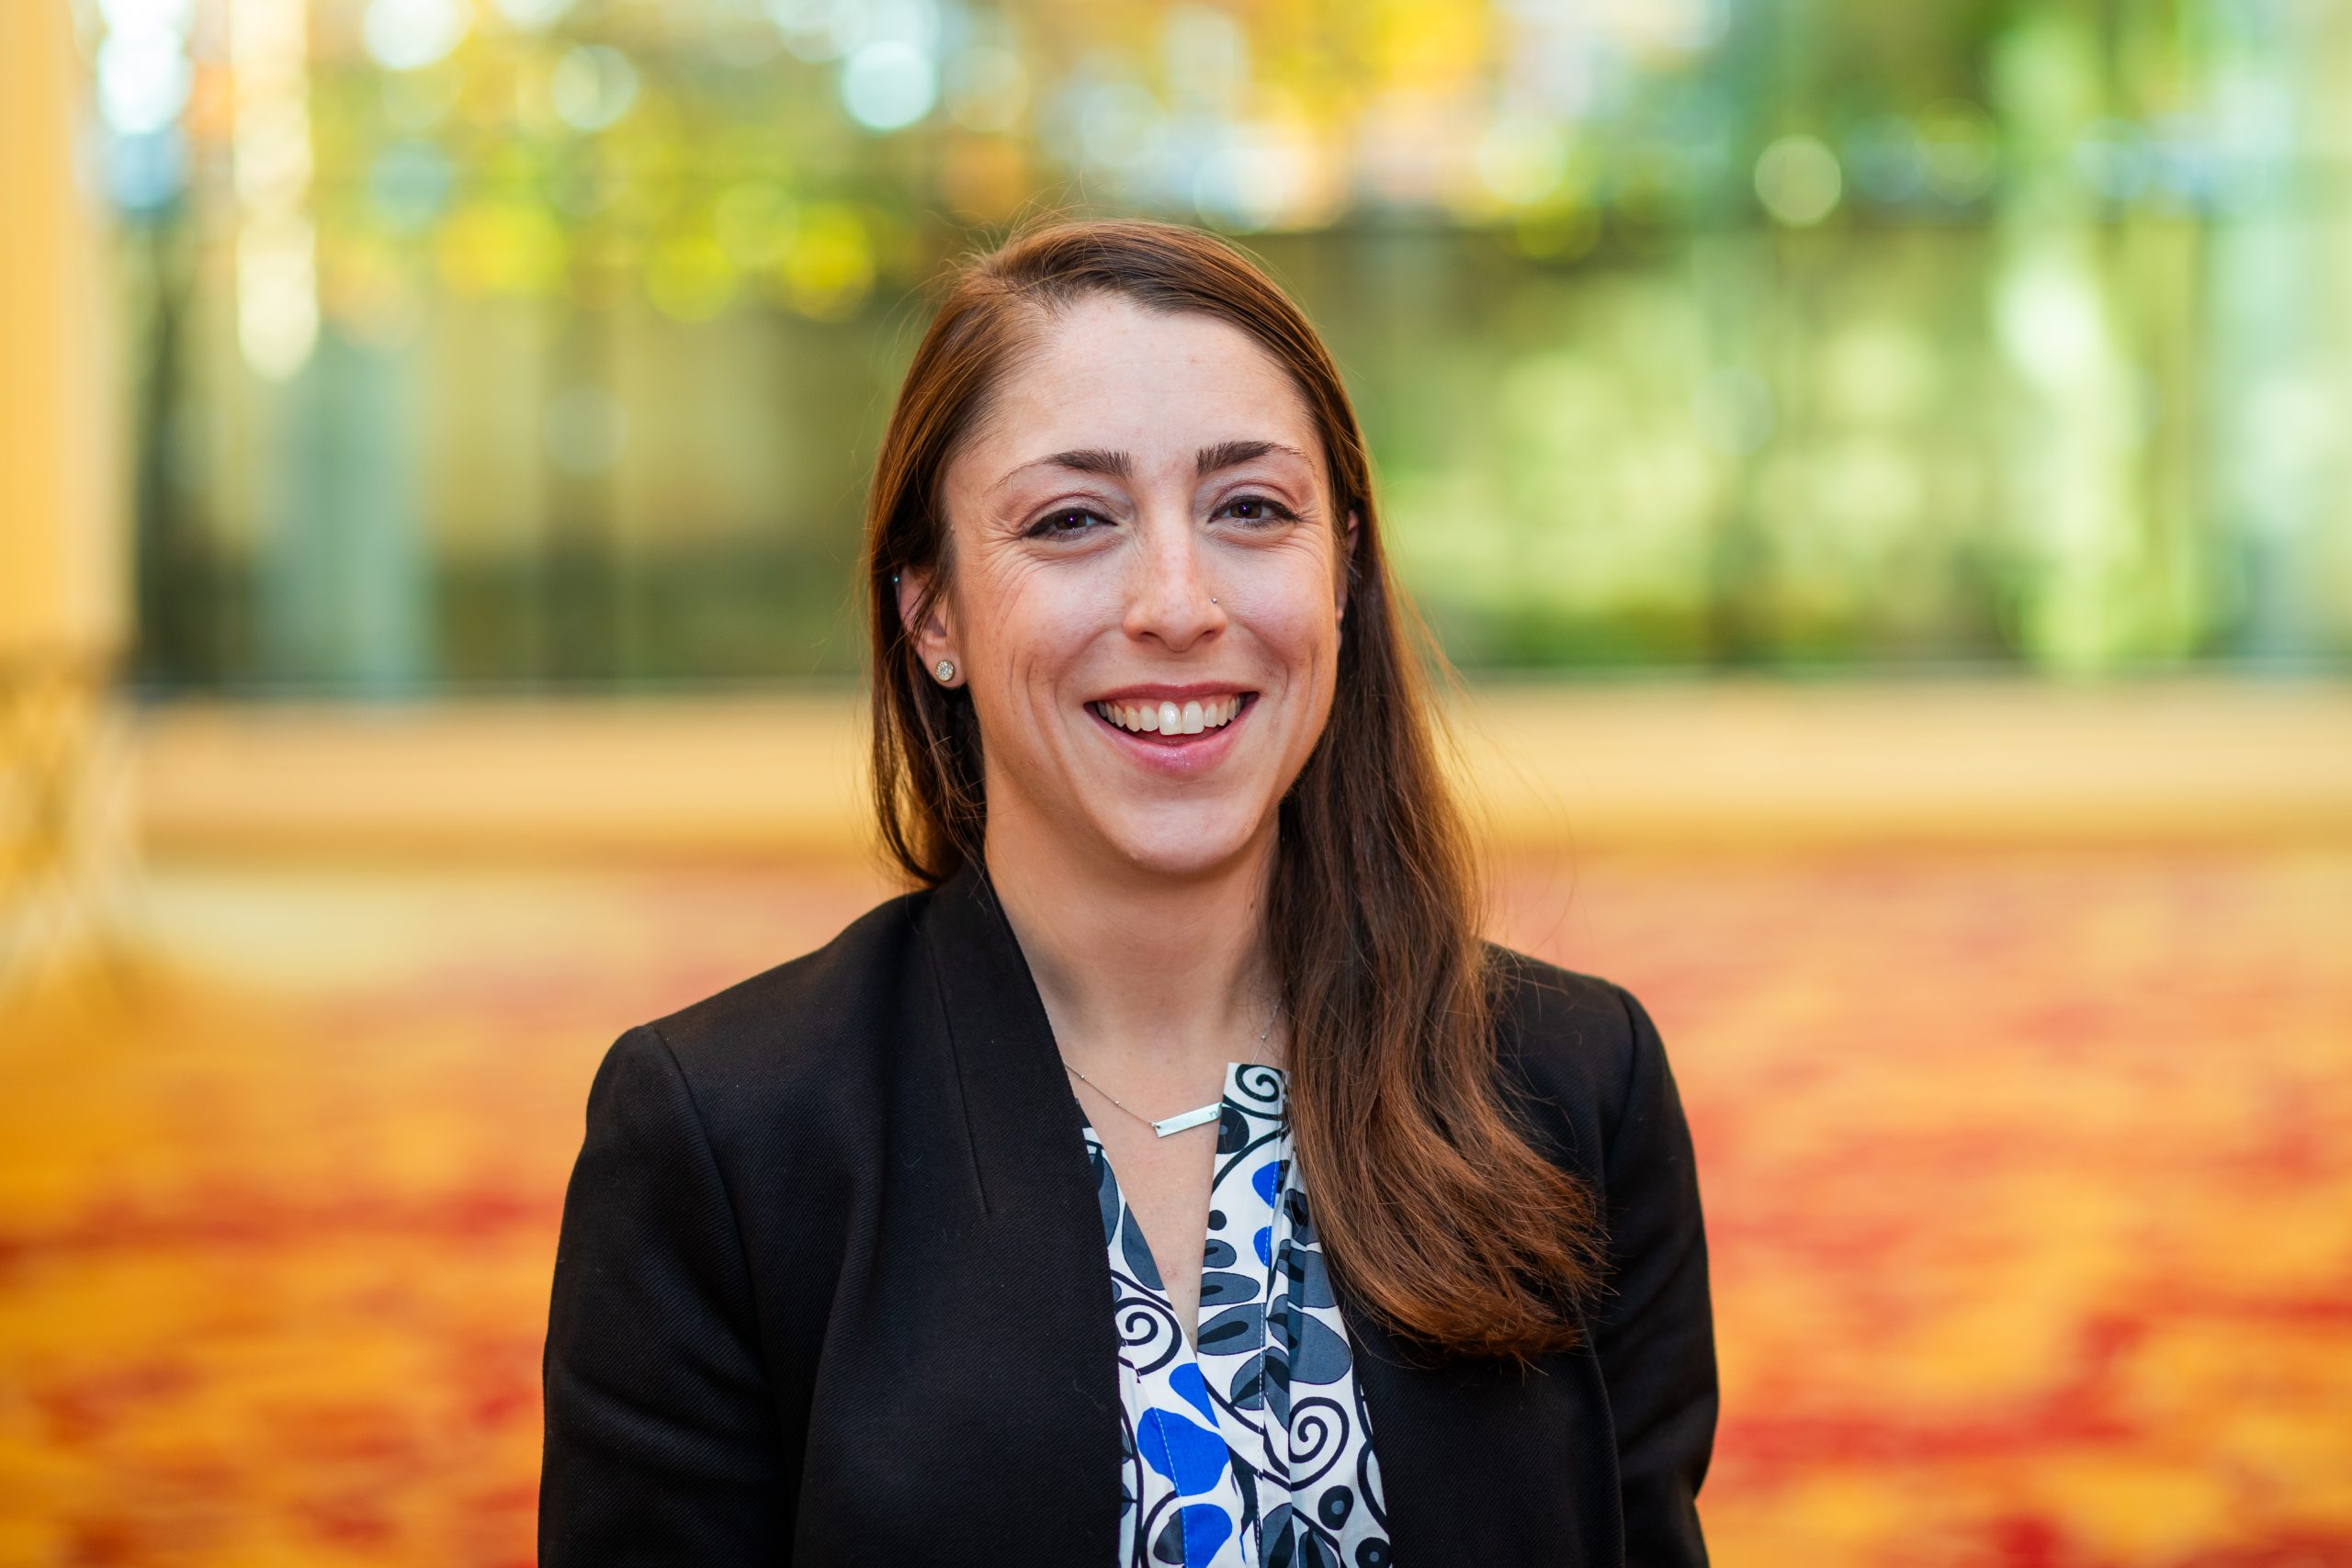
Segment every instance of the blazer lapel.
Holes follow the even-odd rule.
[[[1121,1403],[1113,1291],[1095,1181],[1083,1146],[1083,1112],[1071,1091],[1035,980],[983,868],[969,863],[930,898],[922,932],[935,970],[990,1242],[984,1255],[999,1266],[1012,1258],[1035,1284],[1022,1332],[988,1347],[985,1355],[1018,1363],[1006,1381],[1034,1392],[1037,1408],[1018,1425],[1018,1451],[975,1457],[1005,1469],[1012,1494],[1039,1493],[1034,1529],[1023,1550],[1027,1562],[1102,1568],[1116,1557],[1123,1493]]]

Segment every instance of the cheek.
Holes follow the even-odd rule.
[[[1283,662],[1303,666],[1314,661],[1333,638],[1329,612],[1318,612],[1316,606],[1289,604],[1278,607],[1272,614],[1257,616],[1255,624],[1260,636]]]
[[[1068,574],[1016,567],[984,575],[969,603],[970,641],[975,654],[1012,676],[1016,684],[1040,674],[1049,674],[1081,653],[1100,635],[1107,613],[1115,625],[1115,607],[1106,613],[1102,594]]]
[[[1279,585],[1268,584],[1272,591],[1253,598],[1251,623],[1269,648],[1285,662],[1303,666],[1315,661],[1337,641],[1337,627],[1332,587],[1328,570],[1322,562],[1308,559],[1288,573]]]

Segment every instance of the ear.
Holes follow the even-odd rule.
[[[919,625],[914,618],[918,604],[932,578],[925,569],[909,568],[901,570],[896,583],[897,609],[910,638],[926,670],[933,669],[941,660],[954,660],[958,666],[956,677],[945,684],[954,684],[962,680],[961,661],[952,624],[952,613],[944,593],[933,603]]]

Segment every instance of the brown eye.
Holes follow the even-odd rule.
[[[1066,536],[1085,531],[1091,523],[1102,521],[1099,514],[1084,509],[1064,508],[1048,513],[1033,524],[1028,532],[1032,536]]]
[[[1244,495],[1229,501],[1219,509],[1220,514],[1230,514],[1239,521],[1261,524],[1291,519],[1294,515],[1289,509],[1271,498],[1258,495]]]

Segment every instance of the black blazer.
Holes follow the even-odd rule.
[[[1019,1565],[1024,1568],[1116,1568],[1121,1430],[1112,1288],[1081,1120],[1034,981],[984,871],[969,867],[944,886],[884,902],[826,945],[619,1037],[597,1073],[562,1219],[543,1371],[546,1419],[539,1533],[541,1565]],[[1546,1152],[1605,1195],[1614,1288],[1585,1319],[1589,1342],[1525,1375],[1498,1361],[1430,1369],[1340,1295],[1381,1467],[1394,1561],[1404,1568],[1555,1564],[1680,1567],[1706,1562],[1694,1501],[1710,1457],[1718,1395],[1705,1249],[1690,1137],[1663,1047],[1645,1010],[1621,988],[1498,948],[1510,981],[1498,1046],[1508,1080],[1525,1093]]]

